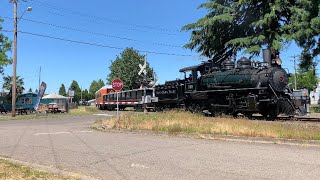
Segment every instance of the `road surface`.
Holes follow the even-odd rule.
[[[79,173],[101,179],[211,179],[320,179],[320,148],[316,147],[253,143],[205,140],[167,136],[146,135],[139,133],[122,133],[100,132],[88,128],[98,116],[89,115],[77,117],[63,117],[56,119],[21,120],[5,121],[0,121],[0,155],[5,157],[27,162],[48,166],[66,171]]]

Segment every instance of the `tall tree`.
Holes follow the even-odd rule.
[[[61,84],[61,87],[59,89],[59,95],[66,96],[66,89],[64,84]]]
[[[314,85],[315,87],[318,83],[318,78],[314,75],[314,71],[313,70],[309,70],[305,72],[300,68],[296,76],[297,76],[297,89],[307,88],[310,91],[314,89]],[[289,81],[293,86],[294,84],[294,76],[291,76],[289,80]]]
[[[291,23],[286,26],[289,31],[287,38],[291,40],[295,40],[298,45],[303,49],[301,56],[301,60],[300,67],[302,71],[306,72],[311,69],[315,69],[316,63],[313,59],[320,54],[320,15],[319,17],[320,11],[320,0],[301,0],[299,1],[295,1],[296,5],[291,8],[292,12]]]
[[[73,80],[71,84],[69,89],[74,90],[74,96],[73,101],[75,102],[79,102],[79,101],[81,97],[81,90],[79,85],[77,81]]]
[[[94,79],[90,85],[89,90],[89,95],[91,99],[94,99],[95,97],[95,93],[98,89],[99,90],[97,81],[95,80]]]
[[[0,74],[3,74],[3,67],[8,65],[12,63],[12,59],[7,56],[7,52],[11,51],[12,42],[10,41],[9,41],[8,37],[4,36],[1,32],[2,28],[1,24],[0,25]],[[1,23],[4,21],[0,18],[0,23]]]
[[[97,80],[99,81],[94,80],[94,82],[93,80],[89,88],[89,97],[87,98],[91,99],[94,99],[95,97],[95,92],[97,91],[105,85],[105,84],[102,79]]]
[[[112,81],[112,80],[116,78],[120,78],[123,81],[124,85],[123,89],[126,90],[139,87],[139,82],[143,80],[143,75],[138,75],[139,70],[140,72],[139,64],[144,64],[145,55],[140,55],[137,51],[132,48],[127,48],[118,56],[117,56],[115,60],[114,60],[109,68],[111,73],[107,76],[107,80],[110,85]],[[149,79],[153,78],[153,74],[154,72],[152,68],[150,66],[148,62],[147,65],[147,78]]]
[[[32,89],[33,88],[29,88],[28,92],[33,92]]]
[[[90,100],[89,93],[87,89],[86,89],[82,91],[82,98],[85,102],[86,101]]]
[[[103,80],[101,79],[100,78],[97,82],[99,89],[104,86],[105,86],[105,84]]]
[[[319,29],[320,25],[319,14],[319,0],[303,0],[299,1],[293,0],[257,0],[253,1],[245,0],[212,0],[199,6],[199,8],[207,8],[208,14],[194,23],[184,26],[182,30],[192,30],[190,43],[184,46],[191,49],[195,49],[203,55],[210,57],[219,62],[229,57],[234,53],[242,50],[247,53],[253,56],[259,54],[262,48],[268,47],[274,52],[278,52],[285,47],[287,43],[293,40],[297,41],[300,46],[304,48],[304,52],[308,52],[310,48],[314,49],[313,52],[317,52],[313,45],[319,45]],[[218,61],[221,56],[222,60]]]
[[[9,90],[9,95],[8,93],[7,99],[10,103],[11,102],[12,96],[12,80],[13,80],[12,76],[8,76],[10,75],[3,77],[3,83],[4,81],[3,87],[4,89]],[[23,88],[24,84],[23,78],[20,78],[20,76],[17,76],[16,79],[16,91],[17,95],[18,95],[22,94],[25,88],[24,87]]]

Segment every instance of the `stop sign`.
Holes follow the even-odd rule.
[[[112,82],[112,88],[116,91],[121,91],[123,87],[123,81],[120,79],[114,79]]]

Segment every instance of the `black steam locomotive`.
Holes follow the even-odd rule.
[[[280,114],[285,114],[291,116],[295,115],[296,109],[294,101],[287,88],[289,75],[281,66],[281,61],[279,57],[271,54],[269,50],[263,50],[263,62],[252,61],[244,57],[238,60],[236,66],[232,60],[225,61],[221,64],[217,64],[212,61],[208,61],[196,66],[184,68],[179,71],[185,73],[185,78],[181,80],[168,81],[164,84],[155,87],[155,96],[159,99],[155,105],[157,109],[184,107],[191,112],[205,112],[209,114],[216,115],[224,114],[236,116],[240,113],[246,116],[250,117],[255,113],[259,113],[267,119],[274,119]],[[188,73],[191,77],[186,77]]]

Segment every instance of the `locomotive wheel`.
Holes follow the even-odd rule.
[[[250,112],[247,112],[243,114],[249,119],[253,119],[252,115],[254,114]]]
[[[232,116],[235,118],[239,117],[238,116],[238,111],[237,113],[236,111],[232,113]]]
[[[266,112],[265,111],[261,113],[266,120],[270,121],[274,121],[277,117],[279,113],[277,108],[275,107],[271,107],[270,111]]]
[[[198,104],[196,104],[194,109],[194,113],[202,113],[202,111],[203,107],[202,107]]]

